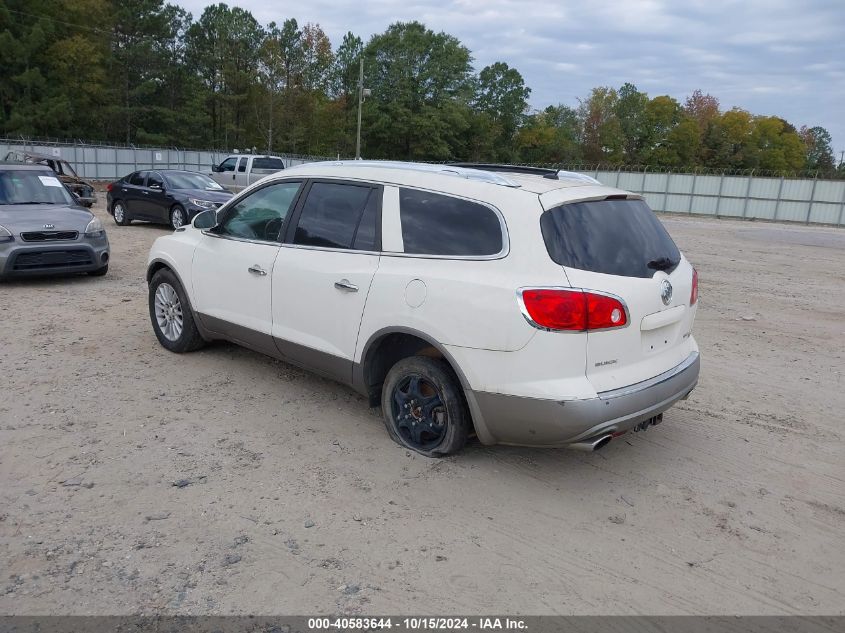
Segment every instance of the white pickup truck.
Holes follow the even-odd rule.
[[[285,166],[281,158],[265,155],[235,154],[227,157],[218,165],[213,165],[210,176],[218,183],[227,189],[234,191],[239,191],[253,183],[270,174],[283,170]]]

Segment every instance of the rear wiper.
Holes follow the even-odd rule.
[[[14,205],[33,205],[37,204],[52,205],[56,204],[56,203],[44,201],[25,201],[21,202],[18,201],[14,202],[10,202],[5,204]]]
[[[654,260],[648,262],[647,267],[651,269],[660,270],[667,270],[675,267],[679,262],[676,262],[667,257],[661,257]]]

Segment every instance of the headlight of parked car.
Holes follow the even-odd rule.
[[[12,233],[4,226],[0,225],[0,243],[12,241],[13,237]]]
[[[100,237],[105,233],[103,226],[101,222],[98,218],[93,218],[88,224],[85,230],[85,236],[91,238]]]
[[[189,198],[189,202],[194,205],[200,207],[204,209],[213,209],[218,205],[214,202],[205,200]]]

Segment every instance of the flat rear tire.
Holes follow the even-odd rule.
[[[447,363],[441,359],[422,356],[413,356],[398,361],[387,374],[382,389],[382,407],[384,423],[392,439],[402,446],[429,457],[443,457],[460,451],[466,443],[471,427],[471,421],[459,381]]]

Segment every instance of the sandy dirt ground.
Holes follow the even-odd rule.
[[[665,224],[701,274],[701,301],[695,333],[703,352],[702,378],[692,397],[667,413],[661,426],[618,439],[598,454],[471,445],[459,456],[435,461],[405,451],[390,441],[377,414],[351,390],[230,344],[215,344],[191,355],[172,355],[157,344],[148,320],[144,264],[150,243],[167,230],[145,225],[118,228],[100,206],[112,243],[112,269],[106,277],[12,282],[0,286],[0,614],[210,614],[405,613],[428,614],[845,614],[845,230],[665,216]]]

